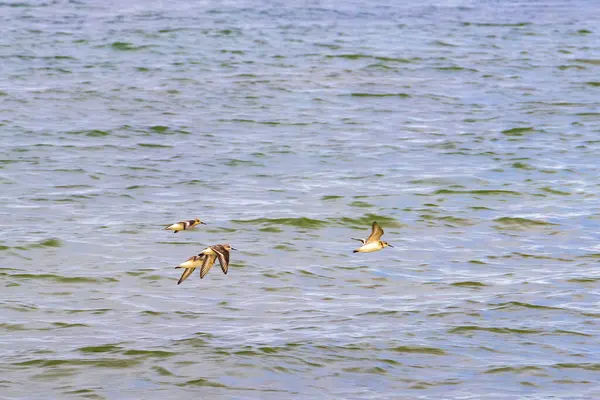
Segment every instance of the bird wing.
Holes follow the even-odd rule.
[[[365,239],[353,238],[350,239],[360,241],[364,246],[365,242]]]
[[[374,221],[372,225],[372,231],[370,235],[366,240],[366,244],[379,241],[384,233],[383,229]]]
[[[198,255],[200,256],[193,256],[191,257],[183,263],[175,267],[176,269],[183,268],[185,269],[182,275],[177,284],[179,285],[180,284],[192,274],[198,266],[198,262],[202,260],[203,255]]]
[[[212,247],[212,248],[214,252],[215,252],[219,260],[222,270],[224,274],[227,274],[229,261],[230,252],[227,250],[222,246],[216,246]]]
[[[216,255],[204,255],[203,262],[201,267],[200,274],[201,279],[207,274],[212,267],[216,259]]]
[[[195,268],[186,268],[184,271],[177,284],[178,285],[180,284],[186,279],[194,272]]]
[[[187,230],[188,229],[192,226],[193,222],[194,221],[188,220],[184,221],[181,221],[178,223],[182,225],[183,230]]]

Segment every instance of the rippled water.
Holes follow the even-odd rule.
[[[593,1],[426,1],[404,6],[382,2],[283,2],[227,1],[219,5],[193,1],[121,3],[38,1],[0,3],[0,133],[0,286],[0,398],[66,398],[119,399],[245,398],[408,399],[599,398],[600,208],[599,204],[600,104],[600,10]],[[230,242],[236,248],[227,277],[216,267],[201,281],[197,273],[177,287],[180,271],[172,268],[208,245]],[[372,220],[378,220],[393,247],[371,254],[353,254],[354,237],[366,237]],[[174,221],[198,217],[209,225],[175,235],[161,229]]]

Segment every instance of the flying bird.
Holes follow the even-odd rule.
[[[206,225],[204,222],[200,221],[201,220],[197,218],[193,220],[180,221],[169,226],[164,229],[167,230],[173,230],[175,234],[179,231],[184,230],[191,229],[200,224],[204,224]]]
[[[353,251],[354,253],[359,252],[372,252],[380,250],[386,247],[395,247],[380,239],[384,233],[383,229],[382,229],[375,220],[372,224],[372,231],[370,235],[367,239],[361,239],[351,238],[351,239],[360,241],[363,245],[357,249]]]
[[[236,249],[231,247],[229,244],[218,244],[206,248],[196,256],[191,257],[185,262],[175,267],[176,268],[183,268],[185,269],[177,284],[179,285],[193,273],[196,268],[200,268],[200,278],[203,278],[213,266],[218,257],[222,270],[225,275],[228,271],[230,251]]]

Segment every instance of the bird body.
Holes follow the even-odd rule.
[[[180,221],[169,226],[164,229],[167,230],[173,230],[175,234],[179,231],[184,230],[191,229],[200,224],[205,224],[204,222],[200,221],[201,220],[197,218],[193,220]]]
[[[386,243],[382,241],[376,241],[378,242],[374,242],[366,244],[365,244],[357,249],[356,249],[352,252],[361,252],[365,253],[368,252],[372,252],[380,250],[387,246],[382,243]]]
[[[354,253],[358,252],[362,252],[364,253],[377,251],[389,246],[389,247],[393,247],[393,246],[384,241],[381,240],[381,238],[384,233],[383,229],[382,229],[375,220],[372,224],[372,231],[370,235],[367,239],[360,239],[352,238],[352,239],[360,241],[363,245],[353,251]]]
[[[235,250],[228,244],[219,244],[217,245],[210,246],[201,251],[198,255],[191,257],[186,261],[174,268],[183,268],[185,269],[177,284],[179,285],[193,273],[196,268],[200,268],[200,278],[203,278],[213,266],[218,257],[222,270],[224,274],[227,274],[228,270],[230,250]]]

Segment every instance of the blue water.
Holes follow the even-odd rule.
[[[600,209],[599,203],[600,105],[600,10],[593,1],[425,1],[403,6],[384,2],[141,2],[0,2],[0,233],[0,399],[86,398],[97,399],[491,399],[599,399]],[[229,243],[236,247],[227,276],[216,265],[202,281],[197,272],[178,287],[180,271],[173,268],[210,244]],[[378,220],[393,247],[369,254],[352,254],[358,243],[349,238],[368,236],[372,220]],[[168,224],[197,216],[209,225],[176,234],[162,230]]]

